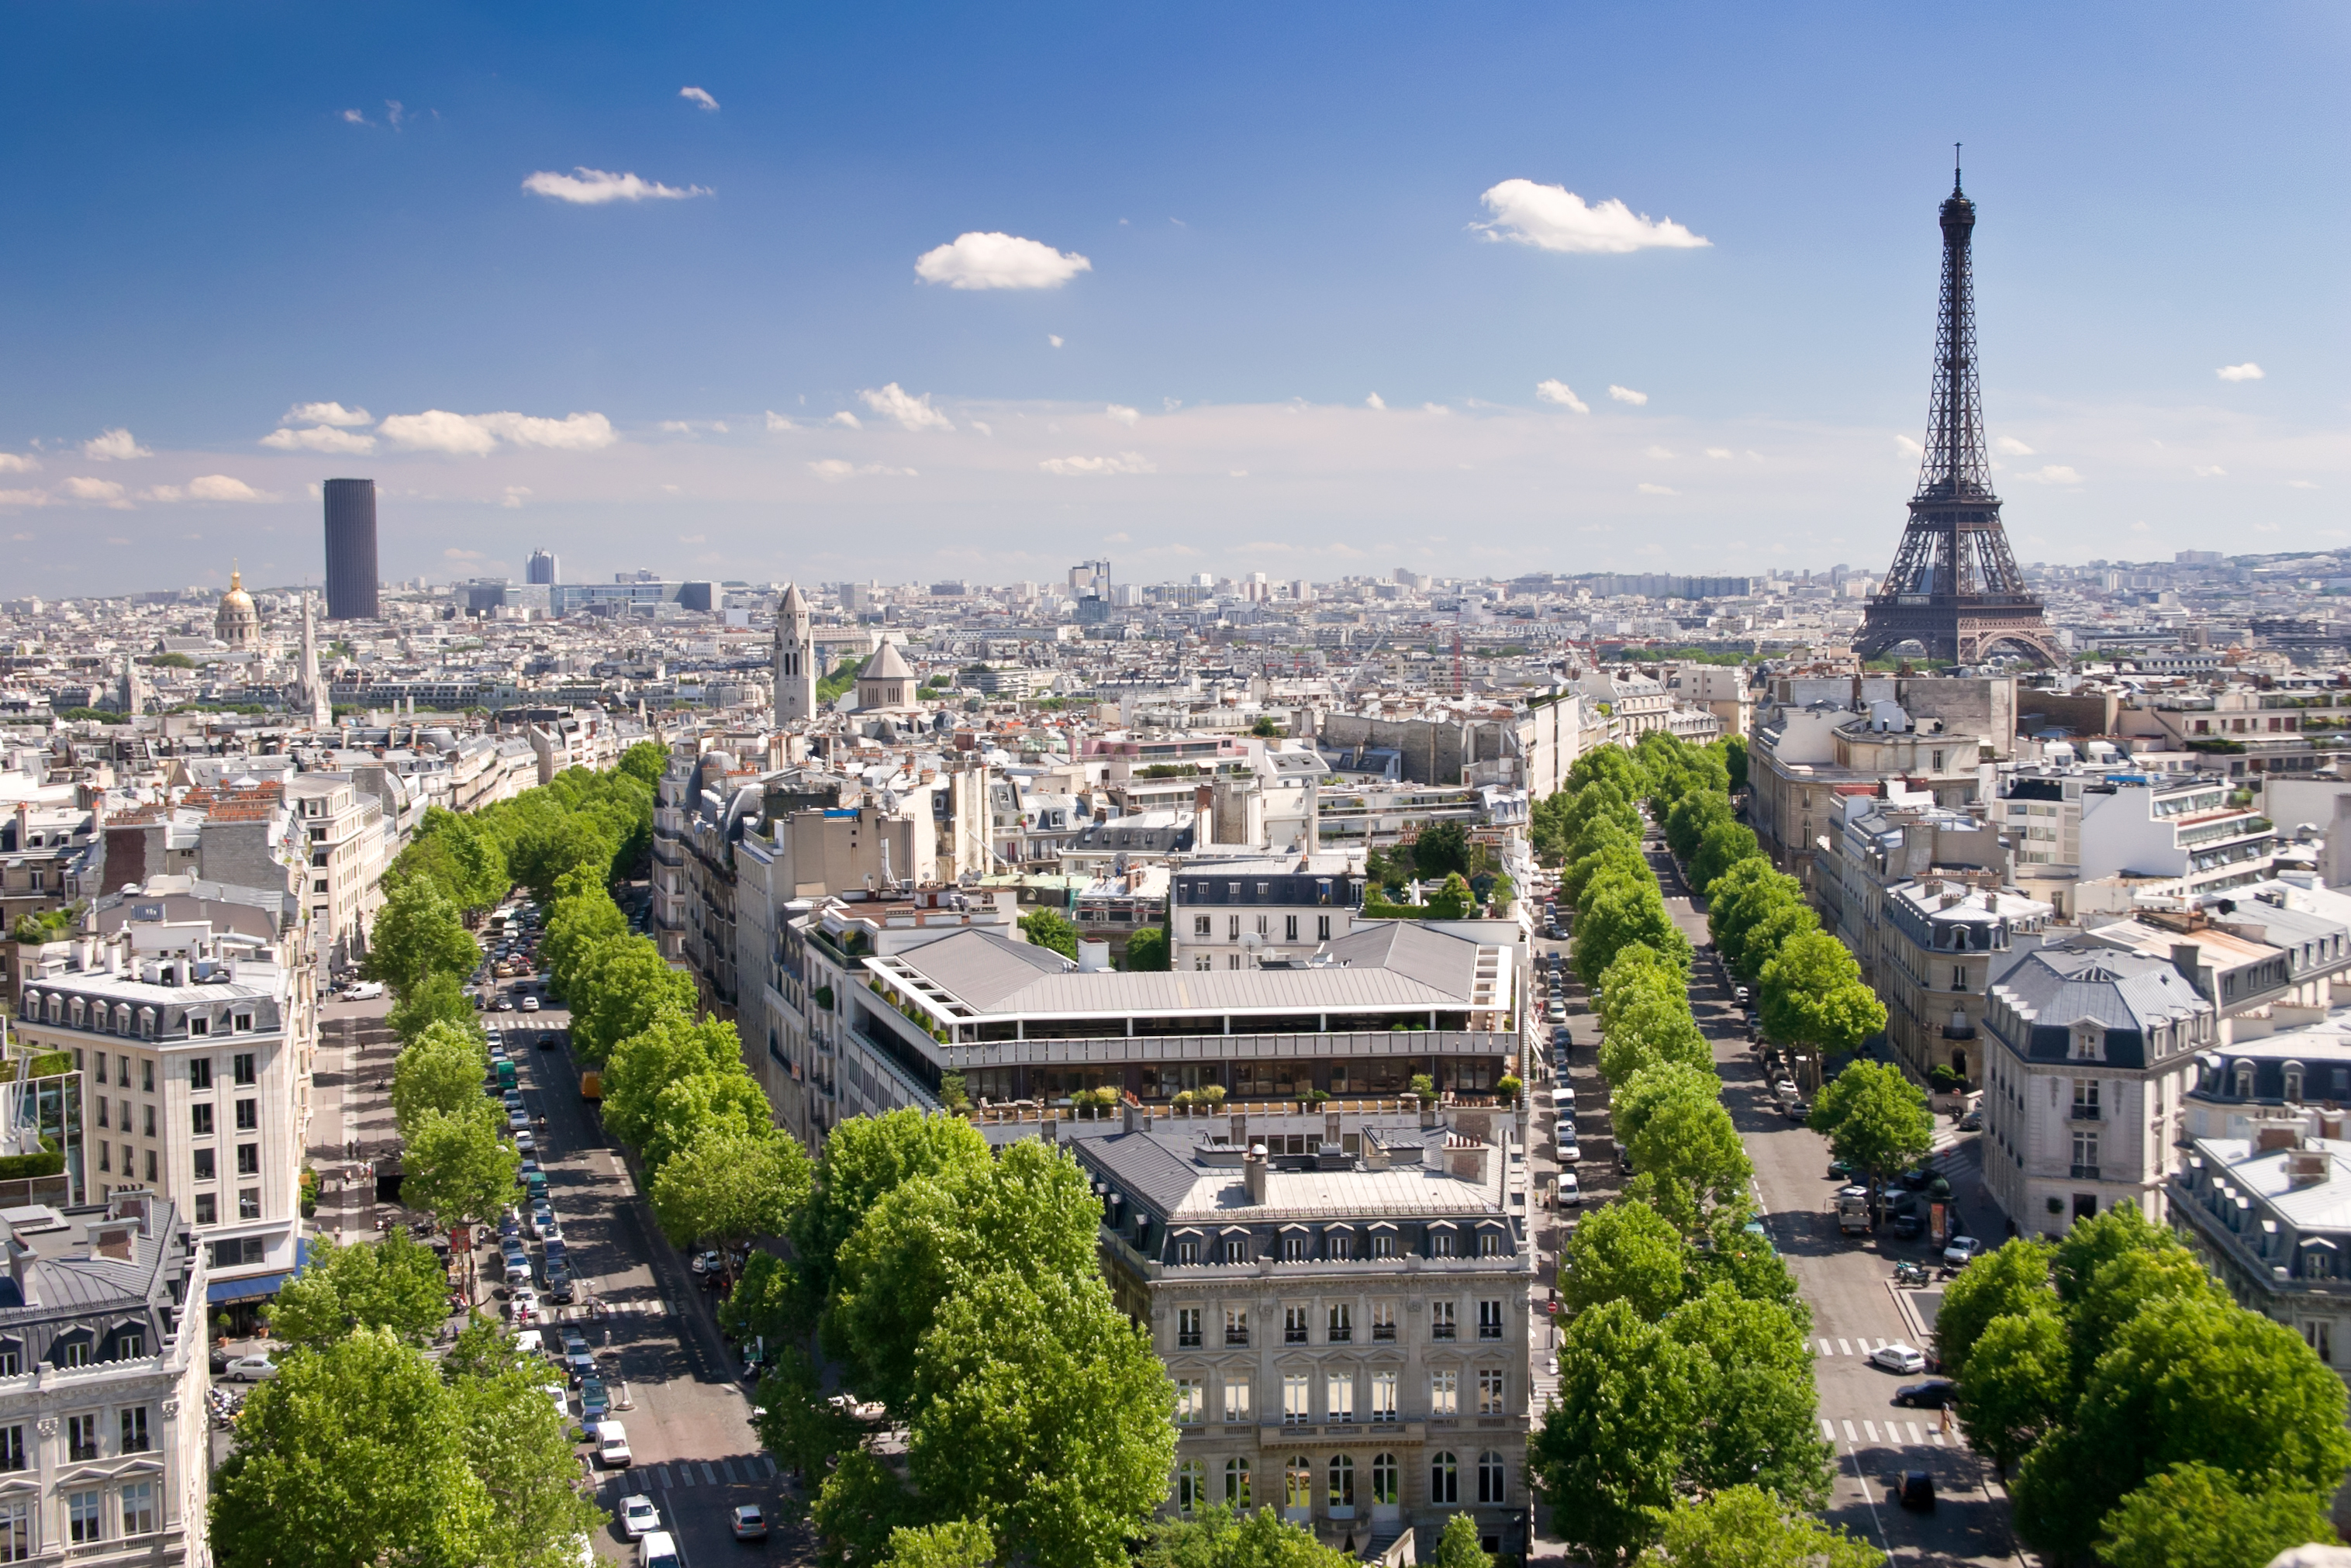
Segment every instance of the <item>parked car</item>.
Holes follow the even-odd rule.
[[[1557,1163],[1563,1166],[1579,1165],[1581,1160],[1580,1144],[1571,1135],[1562,1138],[1557,1143],[1556,1155]]]
[[[621,1422],[611,1420],[598,1421],[593,1429],[598,1446],[598,1461],[606,1469],[630,1468],[632,1464],[632,1455],[623,1426]]]
[[[1752,998],[1750,990],[1747,986],[1740,985],[1733,987],[1732,998],[1734,1004],[1744,1010],[1749,1005]]]
[[[1957,1392],[1956,1384],[1947,1379],[1930,1379],[1924,1382],[1904,1385],[1896,1391],[1892,1402],[1895,1406],[1920,1408],[1939,1409],[1954,1404]]]
[[[1906,1343],[1896,1342],[1880,1346],[1870,1354],[1869,1360],[1872,1364],[1899,1374],[1914,1374],[1925,1371],[1926,1359],[1922,1352]]]
[[[1970,1110],[1959,1119],[1958,1125],[1959,1131],[1969,1132],[1980,1131],[1985,1124],[1982,1111],[1979,1108]]]
[[[1936,1500],[1934,1483],[1929,1472],[1923,1470],[1910,1470],[1903,1473],[1897,1494],[1900,1504],[1906,1510],[1933,1511]]]
[[[1581,1207],[1582,1199],[1579,1182],[1575,1171],[1563,1169],[1559,1174],[1557,1179],[1558,1202],[1564,1207]]]
[[[1943,1260],[1946,1266],[1953,1269],[1963,1268],[1982,1251],[1982,1242],[1972,1237],[1960,1235],[1952,1237],[1943,1254]]]
[[[1906,1211],[1894,1216],[1892,1222],[1892,1228],[1896,1237],[1902,1239],[1914,1239],[1923,1231],[1924,1223],[1920,1216],[1914,1211]]]
[[[633,1541],[661,1528],[657,1509],[648,1496],[635,1495],[622,1500],[620,1508],[620,1521],[626,1536]]]
[[[691,1270],[696,1275],[703,1275],[723,1271],[723,1260],[719,1252],[714,1249],[697,1254],[691,1261]]]
[[[280,1367],[265,1353],[238,1357],[227,1363],[222,1376],[234,1381],[255,1382],[272,1380],[279,1375]]]
[[[360,1001],[379,999],[385,996],[385,988],[382,983],[374,981],[360,981],[349,987],[343,998],[350,1001]]]
[[[759,1505],[754,1503],[737,1506],[732,1512],[732,1526],[735,1538],[741,1541],[765,1540],[768,1534],[768,1526]]]

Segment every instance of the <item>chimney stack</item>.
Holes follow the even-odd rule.
[[[1266,1146],[1260,1144],[1249,1146],[1243,1159],[1244,1181],[1248,1202],[1254,1206],[1263,1206],[1267,1201],[1267,1175],[1269,1160]]]

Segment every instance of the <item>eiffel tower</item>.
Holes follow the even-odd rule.
[[[1928,657],[1974,664],[1998,645],[2008,643],[2043,665],[2062,664],[2066,657],[2046,622],[2043,603],[2027,591],[2005,537],[1999,499],[1991,487],[1977,363],[1970,248],[1976,213],[1955,168],[1954,190],[1939,207],[1944,252],[1937,352],[1928,439],[1919,486],[1909,506],[1909,521],[1881,591],[1869,601],[1855,652],[1866,660],[1911,642],[1923,646]]]

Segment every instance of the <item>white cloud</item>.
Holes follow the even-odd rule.
[[[1645,482],[1637,485],[1636,489],[1641,495],[1675,496],[1680,494],[1677,490],[1664,486]]]
[[[858,395],[872,412],[878,415],[893,419],[904,429],[911,431],[928,429],[953,430],[954,426],[946,417],[930,405],[928,393],[916,397],[904,392],[898,383],[892,382],[880,390],[862,390]]]
[[[1048,334],[1048,340],[1050,347],[1058,350],[1063,346],[1065,340],[1059,334]]]
[[[2130,525],[2130,531],[2134,533],[2144,534],[2150,532],[2150,526],[2144,520],[2137,520]]]
[[[681,89],[678,96],[697,105],[706,111],[717,111],[721,106],[713,95],[698,86],[687,86]]]
[[[1139,453],[1126,452],[1107,457],[1076,456],[1041,460],[1038,466],[1045,472],[1063,476],[1148,474],[1156,472],[1155,465]]]
[[[337,401],[297,404],[281,416],[280,424],[312,423],[348,427],[367,425],[373,423],[372,416],[363,408],[347,409]]]
[[[175,503],[186,498],[185,491],[180,486],[169,485],[157,485],[140,494],[140,498],[154,502]]]
[[[2020,456],[2035,455],[2035,449],[2012,437],[2001,436],[1992,443],[1994,450],[2005,455]]]
[[[1719,447],[1708,447],[1704,453],[1708,459],[1729,460],[1735,456],[1730,449]]]
[[[597,450],[613,444],[618,438],[604,414],[574,413],[560,420],[507,412],[470,415],[430,409],[422,413],[389,416],[378,428],[394,444],[410,450],[433,451],[468,455],[485,455],[501,441],[516,445],[568,451]]]
[[[1635,406],[1645,405],[1649,401],[1648,394],[1612,383],[1607,390],[1612,400]]]
[[[1492,240],[1509,240],[1556,252],[1622,254],[1647,248],[1690,248],[1708,246],[1711,243],[1676,222],[1633,214],[1623,201],[1612,198],[1592,206],[1562,186],[1540,184],[1524,179],[1509,179],[1490,188],[1480,198],[1495,220],[1471,225]]]
[[[1452,409],[1446,405],[1428,401],[1422,405],[1422,410],[1432,414],[1447,415],[1453,413]],[[1298,406],[1293,404],[1288,412],[1298,413]]]
[[[370,123],[362,112],[356,109],[347,109],[341,112],[341,119],[347,123],[362,124]]]
[[[207,501],[260,501],[272,498],[264,493],[256,490],[245,482],[226,475],[208,475],[192,479],[186,487],[190,499]]]
[[[680,421],[665,421],[658,423],[657,429],[664,433],[672,434],[691,434],[694,427],[690,423]]]
[[[914,270],[921,280],[958,289],[1032,288],[1058,287],[1080,273],[1092,270],[1091,261],[1080,254],[1061,252],[1040,242],[1000,233],[974,231],[963,234],[951,243],[935,247],[918,257]]]
[[[2201,478],[2226,476],[2228,471],[2225,467],[2215,465],[2195,466],[2190,470],[2194,476]]]
[[[151,450],[140,446],[128,429],[117,427],[105,430],[100,435],[84,442],[82,449],[84,456],[97,460],[127,460],[152,456]]]
[[[797,428],[791,419],[769,410],[765,412],[765,423],[767,430],[772,433],[777,432],[788,431]]]
[[[1113,420],[1130,428],[1135,425],[1141,416],[1138,409],[1132,407],[1113,403],[1106,406],[1106,414]]]
[[[1552,377],[1536,384],[1535,392],[1539,401],[1563,407],[1579,413],[1590,413],[1589,406],[1578,397],[1568,384],[1558,379]]]
[[[520,509],[524,504],[523,498],[533,493],[530,487],[519,486],[505,486],[500,506],[507,509]]]
[[[984,436],[992,438],[994,434],[992,426],[986,422],[973,421],[970,427]]]
[[[1671,450],[1657,444],[1653,444],[1645,449],[1643,456],[1653,459],[1672,459],[1675,455]]]
[[[2314,482],[2301,479],[2286,480],[2288,487],[2309,490],[2314,490],[2320,487]]]
[[[66,495],[74,499],[104,504],[114,507],[124,507],[130,504],[125,498],[125,487],[120,483],[90,477],[76,476],[67,478],[62,487]]]
[[[1368,394],[1365,402],[1367,407],[1375,411],[1384,411],[1387,405],[1376,392]]]
[[[40,465],[37,459],[30,456],[4,452],[0,452],[0,473],[23,473],[37,471]]]
[[[862,423],[852,412],[841,410],[830,416],[829,423],[839,424],[852,430],[862,429]]]
[[[0,506],[21,507],[42,507],[49,504],[51,497],[47,491],[36,489],[0,489]],[[27,542],[32,536],[17,535],[13,538],[18,542]]]
[[[915,476],[916,471],[909,468],[898,468],[880,464],[857,465],[840,459],[824,459],[810,463],[809,467],[821,480],[827,483],[839,483],[854,476]]]
[[[1896,434],[1893,438],[1898,448],[1903,454],[1914,456],[1924,455],[1924,447],[1920,443],[1906,434]]]
[[[2256,362],[2247,361],[2242,363],[2220,367],[2215,372],[2218,377],[2225,382],[2239,382],[2264,379],[2265,372]]]
[[[286,451],[303,450],[334,454],[370,454],[375,450],[376,438],[371,434],[320,424],[306,429],[281,428],[261,438],[259,444],[274,449]]]
[[[2073,486],[2081,483],[2081,476],[2071,466],[2052,465],[2037,470],[2020,474],[2019,478],[2043,485]]]
[[[568,204],[592,205],[622,201],[635,202],[650,199],[673,200],[713,194],[710,189],[695,185],[680,188],[643,180],[632,172],[616,173],[580,166],[570,175],[544,171],[533,172],[521,183],[524,190]]]

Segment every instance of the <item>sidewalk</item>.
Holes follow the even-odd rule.
[[[313,1076],[313,1101],[308,1162],[319,1177],[319,1196],[310,1229],[345,1242],[371,1239],[379,1213],[372,1182],[358,1172],[361,1162],[384,1159],[397,1153],[399,1142],[392,1117],[388,1086],[400,1045],[379,1012],[350,1012],[323,1019]]]

